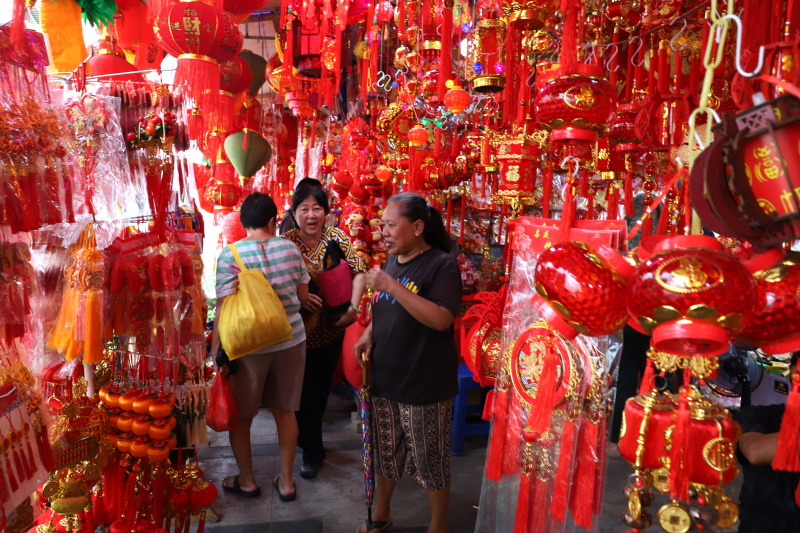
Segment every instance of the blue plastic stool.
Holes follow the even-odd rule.
[[[483,403],[487,394],[482,394],[482,404],[467,406],[468,390],[475,388],[481,388],[480,384],[473,379],[473,375],[466,364],[459,364],[458,379],[459,392],[455,399],[451,436],[450,454],[456,456],[464,456],[464,440],[466,435],[489,434],[490,422],[466,423],[467,414],[476,412],[481,413],[483,409]]]

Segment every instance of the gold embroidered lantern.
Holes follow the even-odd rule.
[[[505,85],[505,46],[507,30],[506,22],[500,19],[485,19],[478,22],[469,34],[466,61],[466,79],[471,82],[474,91],[482,93],[493,93],[502,91]]]

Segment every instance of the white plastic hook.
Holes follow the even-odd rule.
[[[682,18],[683,26],[679,32],[670,40],[669,45],[672,50],[676,52],[681,51],[686,48],[689,44],[688,42],[681,47],[680,49],[676,49],[674,44],[678,37],[680,37],[686,29],[688,25],[687,21]],[[674,19],[670,26],[676,21]]]
[[[526,80],[525,83],[527,87],[532,87],[534,84],[534,79],[536,74],[536,70],[534,68],[531,73]]]
[[[720,21],[730,20],[735,23],[737,28],[737,34],[735,60],[736,69],[741,76],[748,78],[758,75],[764,66],[765,52],[764,46],[759,46],[758,57],[758,62],[754,72],[748,72],[743,69],[741,63],[741,46],[743,30],[743,25],[739,16],[734,14],[729,14],[719,18]]]
[[[637,56],[641,51],[645,44],[643,39],[639,36],[635,36],[631,39],[630,44],[632,44],[634,40],[638,40],[639,44],[638,48],[634,52],[631,56],[631,62],[634,67],[639,67],[646,61],[644,56],[641,61],[637,64],[635,60]]]
[[[580,161],[574,156],[566,156],[560,165],[562,169],[567,169],[570,167],[569,163],[572,162],[574,163],[574,171],[570,175],[571,178],[575,179],[578,177],[578,173],[580,168]]]
[[[619,52],[619,45],[615,43],[608,44],[605,48],[613,47],[613,53],[606,62],[606,69],[609,70],[610,68],[609,66],[614,59],[618,56]],[[612,71],[612,72],[616,72],[620,67],[618,63]]]

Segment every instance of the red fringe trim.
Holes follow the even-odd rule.
[[[547,173],[543,177],[542,213],[543,218],[550,218],[550,200],[552,195],[553,179],[553,162],[551,158],[549,164]]]
[[[681,389],[679,404],[672,440],[672,446],[670,458],[669,484],[670,490],[670,498],[689,502],[689,474],[691,470],[690,462],[692,455],[684,453],[688,448],[690,436],[690,416],[689,403],[690,389],[688,385],[683,385]]]
[[[531,483],[531,478],[527,475],[522,475],[521,477],[514,523],[513,533],[527,533],[531,507],[530,503]]]
[[[571,508],[574,520],[577,525],[587,530],[592,530],[592,516],[593,506],[589,503],[593,501],[595,494],[595,486],[597,474],[596,469],[599,460],[597,447],[598,439],[598,424],[586,419],[582,429],[584,434],[582,439],[583,443],[576,467],[575,476],[575,494],[571,502]]]
[[[796,371],[793,375],[793,387],[788,399],[779,434],[776,452],[772,464],[773,470],[800,471],[800,371]]]
[[[561,445],[552,500],[550,510],[554,520],[558,522],[564,522],[570,492],[569,488],[572,477],[571,468],[573,461],[573,452],[575,437],[575,421],[565,420],[561,441]]]
[[[547,511],[548,484],[538,479],[535,479],[533,490],[534,495],[531,507],[533,511],[529,522],[528,533],[543,533],[546,527]]]
[[[566,185],[565,184],[566,189],[564,197],[562,215],[559,227],[559,232],[557,242],[565,242],[569,240],[570,231],[574,225],[575,213],[575,189],[578,184],[572,179],[568,179]]]
[[[490,441],[487,456],[486,477],[491,480],[496,481],[500,481],[503,463],[503,451],[506,432],[507,416],[507,407],[508,391],[496,391],[495,396],[493,422]]]
[[[633,174],[632,170],[626,172],[626,177],[624,183],[624,201],[625,213],[626,217],[635,215],[635,210],[633,200],[633,193],[632,186]]]
[[[495,389],[493,388],[489,390],[489,391],[486,397],[482,414],[482,420],[491,422],[493,418],[493,413],[492,408],[493,408],[496,396]]]

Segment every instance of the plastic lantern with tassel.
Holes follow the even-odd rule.
[[[629,282],[627,304],[629,313],[646,332],[653,335],[653,348],[666,353],[696,355],[714,355],[727,351],[729,338],[739,333],[745,326],[753,313],[756,301],[755,285],[751,275],[739,261],[723,252],[723,246],[716,240],[707,236],[689,235],[664,239],[654,246],[654,254],[641,264]]]
[[[272,150],[270,144],[260,135],[253,131],[245,130],[245,131],[234,133],[227,137],[224,144],[226,154],[230,160],[240,177],[241,183],[243,187],[248,183],[252,176],[268,162],[272,154]]]
[[[205,525],[205,517],[207,509],[213,504],[216,499],[218,491],[215,485],[209,483],[202,478],[202,471],[190,463],[185,469],[184,474],[194,482],[189,493],[189,499],[193,514],[199,512],[200,515],[197,533],[202,533]]]
[[[597,252],[582,242],[568,242],[553,245],[541,254],[535,269],[535,288],[538,294],[575,330],[583,334],[593,336],[606,335],[617,331],[624,325],[628,318],[625,302],[627,279],[635,271],[616,251],[607,246],[600,246]]]
[[[507,293],[507,285],[503,285],[497,293],[479,293],[478,297],[483,300],[483,304],[472,305],[463,319],[473,316],[478,320],[468,333],[466,346],[462,346],[462,351],[466,352],[463,358],[473,374],[473,378],[483,386],[494,387],[499,369],[500,357],[505,351],[502,336],[502,319]],[[492,388],[486,398],[482,418],[487,421],[493,419],[491,410],[494,404],[494,389]]]
[[[109,31],[116,39],[120,47],[127,50],[135,50],[144,43],[148,43],[153,39],[154,35],[152,24],[149,24],[147,18],[147,7],[144,3],[137,3],[125,10],[121,10],[116,13],[114,17],[114,23],[109,27]]]

